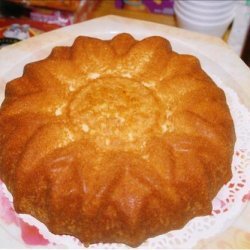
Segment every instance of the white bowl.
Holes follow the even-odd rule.
[[[230,16],[228,19],[221,22],[215,23],[210,22],[206,23],[202,23],[197,21],[193,21],[183,15],[175,8],[175,12],[177,19],[178,26],[182,28],[207,34],[210,35],[221,37],[222,37],[229,25],[232,21],[233,20],[233,16]]]
[[[234,1],[233,3],[223,7],[219,7],[215,9],[211,8],[213,9],[207,7],[205,8],[202,6],[198,6],[191,3],[193,2],[187,1],[176,1],[175,0],[174,5],[180,6],[178,7],[184,10],[183,11],[188,12],[194,14],[198,14],[206,16],[220,16],[225,15],[233,10],[234,10],[235,6]]]
[[[177,10],[181,15],[186,17],[192,21],[196,22],[207,23],[220,23],[226,20],[227,20],[234,15],[234,9],[232,9],[229,11],[228,12],[216,15],[213,14],[201,13],[189,11],[188,10],[184,8],[176,2],[174,6],[174,10]]]
[[[215,10],[219,8],[226,8],[231,5],[232,5],[237,1],[233,0],[180,0],[183,4],[186,4],[198,7],[209,9],[213,9]],[[179,1],[179,0],[176,0],[174,1]]]

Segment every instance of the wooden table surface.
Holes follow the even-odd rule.
[[[132,18],[154,22],[168,25],[172,26],[176,26],[176,22],[173,16],[171,15],[156,14],[148,12],[139,11],[126,9],[119,9],[115,7],[115,1],[113,0],[101,0],[100,2],[93,13],[92,17],[98,17],[113,14],[111,15],[115,15]]]

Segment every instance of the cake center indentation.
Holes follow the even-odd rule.
[[[126,78],[99,78],[82,88],[74,97],[70,105],[70,115],[75,125],[81,127],[84,133],[89,135],[93,139],[101,146],[108,147],[131,147],[133,144],[138,146],[138,143],[142,144],[150,134],[155,133],[161,130],[160,126],[164,116],[164,112],[158,99],[151,90],[140,83]]]

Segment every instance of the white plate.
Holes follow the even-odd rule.
[[[204,70],[210,75],[218,77],[222,82],[238,93],[241,102],[250,108],[250,73],[248,68],[232,50],[220,39],[171,27],[164,25],[113,16],[106,16],[63,28],[34,37],[27,40],[4,48],[0,50],[0,64],[1,68],[0,75],[0,102],[4,97],[5,83],[21,75],[24,67],[28,62],[35,61],[46,57],[50,52],[53,47],[60,45],[71,45],[77,36],[82,35],[108,39],[119,33],[124,32],[132,34],[135,38],[140,39],[148,36],[157,35],[167,38],[171,43],[174,50],[180,53],[191,54],[198,57]],[[30,244],[28,239],[27,244],[22,240],[20,227],[22,223],[19,218],[15,225],[5,223],[0,213],[0,247],[10,248],[33,247],[35,243]],[[38,237],[34,231],[26,225],[26,231],[31,234],[34,233],[34,237]],[[4,208],[2,199],[0,201],[0,211]]]

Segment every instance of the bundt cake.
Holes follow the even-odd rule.
[[[109,40],[81,36],[76,39],[71,47],[56,47],[46,59],[26,65],[22,76],[7,83],[4,101],[0,110],[0,176],[12,194],[16,212],[30,214],[40,220],[55,234],[65,234],[75,236],[85,244],[100,243],[124,243],[130,246],[137,246],[148,238],[183,227],[192,217],[211,214],[211,202],[220,188],[231,178],[231,163],[235,139],[234,127],[224,93],[202,69],[197,58],[190,55],[181,55],[173,51],[168,40],[155,36],[138,41],[128,34],[120,34]]]

